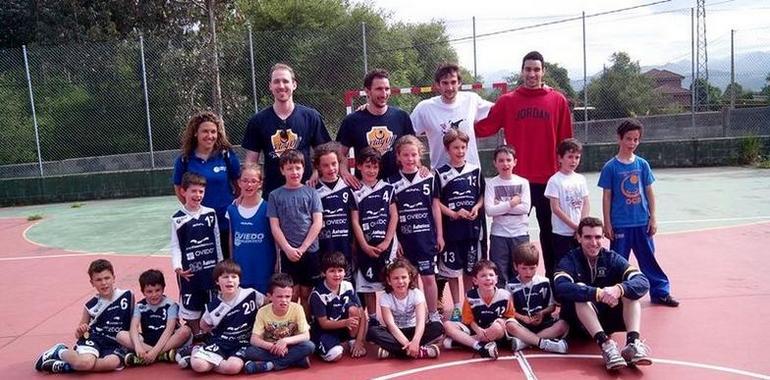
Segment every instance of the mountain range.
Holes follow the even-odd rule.
[[[745,91],[751,90],[755,92],[759,91],[769,83],[765,80],[770,73],[770,51],[754,51],[735,55],[736,82],[742,86]],[[724,90],[731,80],[730,69],[730,56],[710,59],[708,64],[709,72],[709,81],[712,85]],[[654,68],[662,70],[668,70],[686,77],[682,82],[682,86],[688,88],[691,81],[691,62],[688,58],[680,61],[666,63],[661,65],[645,65],[641,67],[642,73]],[[509,70],[497,70],[481,74],[485,83],[502,82],[513,73]],[[570,73],[572,86],[576,91],[582,88],[582,78],[578,79]],[[588,81],[600,74],[600,72],[589,76]]]

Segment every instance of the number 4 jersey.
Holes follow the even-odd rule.
[[[361,188],[354,193],[358,211],[358,222],[362,229],[365,241],[372,246],[378,245],[385,239],[390,221],[390,215],[389,208],[393,201],[394,191],[393,186],[382,180],[378,180],[372,187],[362,184]],[[381,283],[380,275],[383,269],[395,256],[396,251],[395,236],[388,247],[377,259],[368,255],[356,245],[356,262],[358,270],[368,283]]]

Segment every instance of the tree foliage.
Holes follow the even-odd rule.
[[[295,99],[320,110],[330,130],[334,131],[344,116],[343,94],[347,90],[362,87],[364,68],[361,24],[365,22],[369,69],[381,67],[390,71],[392,87],[431,83],[433,71],[442,62],[457,62],[457,57],[449,42],[444,24],[436,21],[414,24],[392,23],[387,14],[368,3],[339,0],[113,0],[91,1],[48,0],[6,0],[0,12],[0,47],[15,52],[22,44],[28,47],[45,161],[87,156],[147,151],[148,147],[138,36],[143,35],[154,149],[178,149],[179,132],[192,112],[202,109],[214,109],[219,96],[230,140],[239,144],[248,117],[254,112],[248,26],[252,29],[254,67],[256,75],[256,98],[260,110],[273,103],[268,88],[269,67],[278,62],[286,62],[295,68],[300,83]],[[16,62],[7,66],[0,62],[0,84],[12,80],[10,87],[0,86],[0,102],[5,115],[14,115],[13,127],[3,128],[3,138],[34,143],[27,101],[23,66]],[[419,99],[413,96],[398,96],[393,101],[408,111]],[[20,155],[0,156],[0,164],[27,162],[33,157]],[[221,79],[221,95],[214,90],[216,71]],[[216,25],[217,43],[213,43],[211,26]],[[213,51],[219,64],[212,68]]]
[[[596,108],[595,116],[600,119],[647,115],[655,112],[654,105],[659,103],[659,95],[654,92],[654,86],[652,80],[642,75],[639,63],[631,60],[630,56],[624,52],[616,52],[611,55],[611,65],[605,68],[602,73],[587,86],[588,92],[589,105]]]

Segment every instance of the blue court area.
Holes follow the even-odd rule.
[[[109,252],[126,254],[167,255],[170,232],[170,216],[180,205],[174,196],[160,197],[84,202],[78,207],[73,208],[71,204],[54,204],[0,209],[0,217],[26,217],[37,214],[42,215],[43,219],[27,230],[26,236],[29,240],[42,245],[74,251]],[[770,220],[770,170],[733,167],[718,168],[672,169],[653,169],[657,179],[655,186],[658,203],[659,233],[669,233],[745,224]],[[592,215],[601,217],[601,190],[596,185],[599,173],[587,173],[586,177],[589,185]],[[533,213],[530,224],[532,240],[537,240],[537,224]]]

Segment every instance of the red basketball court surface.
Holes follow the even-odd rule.
[[[612,373],[605,371],[596,345],[589,341],[570,341],[569,355],[547,354],[532,348],[513,356],[509,347],[500,347],[501,357],[496,361],[480,359],[463,349],[443,350],[439,360],[378,360],[371,346],[367,358],[355,360],[347,358],[336,364],[327,364],[315,359],[310,370],[290,370],[258,376],[262,378],[327,379],[435,379],[446,378],[481,379],[631,378],[676,379],[770,379],[770,330],[766,326],[770,318],[770,206],[770,171],[748,171],[732,168],[715,175],[713,170],[706,172],[662,171],[658,174],[658,195],[679,194],[681,202],[658,207],[662,233],[655,237],[659,261],[671,278],[673,292],[683,304],[675,309],[653,305],[645,298],[643,305],[642,336],[652,349],[653,366],[623,369]],[[167,294],[174,298],[177,292],[167,254],[157,252],[124,254],[75,251],[45,246],[28,238],[34,230],[63,216],[46,217],[38,224],[27,221],[19,209],[15,212],[0,213],[0,316],[0,376],[4,379],[41,378],[51,375],[34,372],[33,363],[38,354],[57,342],[74,343],[74,330],[84,303],[95,292],[89,285],[86,270],[89,262],[101,256],[109,259],[115,265],[118,287],[134,289],[139,297],[137,277],[147,268],[160,268],[167,277]],[[130,368],[114,373],[91,375],[118,379],[160,377],[171,379],[198,376],[173,364],[161,363],[150,367]],[[697,212],[725,206],[719,202],[724,197],[734,204],[726,206],[734,211],[739,208],[747,212],[723,214],[717,219]],[[701,180],[714,186],[701,185],[693,196],[680,194],[684,188]],[[689,222],[677,213],[663,214],[664,206],[679,210],[690,209]],[[592,215],[600,215],[601,206],[592,195]],[[86,206],[95,208],[115,205],[108,202],[94,202]],[[715,185],[715,179],[723,180],[732,174],[734,180]],[[165,223],[169,214],[162,210],[159,218]],[[621,344],[625,338],[621,333],[613,336]],[[107,236],[94,236],[97,240],[111,238]],[[168,228],[157,233],[164,236]]]

